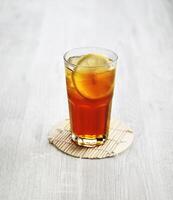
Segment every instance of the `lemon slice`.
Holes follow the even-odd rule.
[[[107,96],[111,94],[113,90],[114,84],[115,69],[110,67],[109,64],[110,60],[106,57],[99,54],[88,54],[83,56],[78,60],[77,65],[73,73],[72,78],[75,86],[79,93],[84,97],[90,99],[99,99]]]
[[[96,67],[101,66],[99,67],[104,67],[108,66],[108,65],[110,61],[108,58],[100,54],[86,54],[88,55],[81,56],[77,63],[78,66]]]

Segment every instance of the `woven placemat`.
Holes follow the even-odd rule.
[[[53,128],[50,132],[48,139],[51,144],[52,144],[58,149],[65,153],[74,157],[83,158],[88,158],[92,159],[99,158],[103,158],[115,156],[124,151],[132,144],[134,137],[133,131],[126,125],[122,122],[118,120],[115,120],[111,122],[110,130],[108,139],[103,145],[91,148],[83,147],[77,145],[71,140],[71,136],[69,120],[68,119],[58,124],[53,127]]]

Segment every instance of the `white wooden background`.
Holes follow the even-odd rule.
[[[69,0],[0,0],[0,200],[79,200],[83,199],[104,200],[173,200],[173,195],[173,1],[169,0]],[[98,46],[113,49],[119,56],[119,67],[112,116],[116,116],[130,125],[135,131],[136,135],[134,144],[128,151],[115,158],[99,160],[87,160],[77,159],[63,154],[49,144],[47,138],[48,132],[57,121],[62,120],[68,116],[63,63],[62,55],[68,49],[82,46]]]

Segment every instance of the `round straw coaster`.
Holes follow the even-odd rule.
[[[124,151],[132,144],[134,137],[133,131],[126,125],[122,122],[118,120],[113,120],[110,127],[109,136],[107,140],[103,145],[95,147],[90,148],[86,147],[82,147],[75,144],[71,139],[70,124],[68,119],[58,124],[53,127],[53,128],[50,132],[48,140],[52,144],[58,149],[65,153],[74,157],[82,158],[97,159],[115,156]]]

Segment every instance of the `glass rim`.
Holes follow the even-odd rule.
[[[67,56],[67,54],[75,50],[80,50],[89,49],[87,50],[92,49],[96,49],[105,51],[110,52],[113,56],[115,58],[111,59],[110,63],[117,63],[118,57],[118,56],[115,52],[111,50],[106,48],[98,47],[90,46],[92,47],[83,47],[73,48],[65,52],[63,58],[65,62],[72,66],[78,67],[77,66],[77,65],[72,63],[68,61]]]

